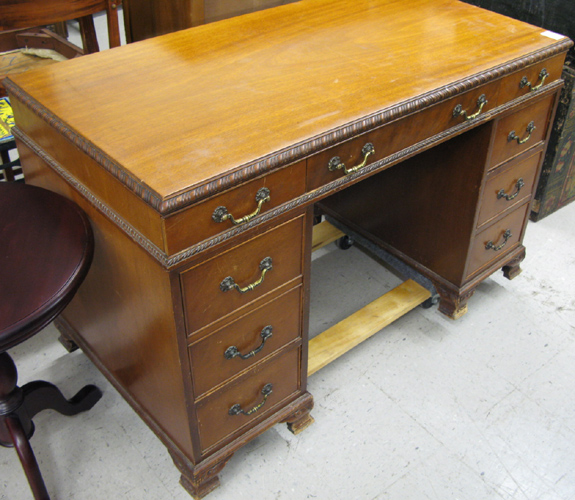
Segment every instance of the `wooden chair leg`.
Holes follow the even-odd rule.
[[[80,25],[80,29],[82,38],[83,48],[85,54],[89,54],[94,53],[99,51],[99,46],[95,29],[95,27],[92,15],[88,15],[83,17],[78,20]]]
[[[33,417],[42,410],[51,409],[64,415],[71,416],[90,409],[98,402],[103,393],[94,385],[88,385],[82,388],[75,396],[67,400],[56,386],[44,381],[37,381],[26,384],[20,389],[17,385],[17,372],[14,362],[7,352],[2,352],[0,356],[0,445],[9,447],[14,446],[26,475],[35,500],[50,500],[36,459],[29,441],[34,431]]]
[[[17,385],[17,372],[14,362],[8,353],[4,352],[0,354],[0,445],[5,446],[14,446],[20,460],[35,499],[40,500],[45,500],[49,498],[39,467],[29,441],[34,429],[32,421],[22,409],[24,401],[23,392]]]
[[[12,415],[5,418],[5,423],[7,427],[33,494],[35,500],[49,500],[49,496],[46,488],[36,459],[28,438],[24,430],[18,417]]]

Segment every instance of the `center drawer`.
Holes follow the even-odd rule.
[[[313,190],[346,175],[344,168],[336,168],[337,164],[343,164],[349,170],[365,163],[358,171],[372,163],[378,161],[463,123],[473,120],[474,115],[478,116],[494,108],[497,104],[499,80],[484,85],[402,118],[318,153],[308,159],[307,172],[307,190]]]
[[[253,302],[268,293],[302,274],[303,266],[302,258],[303,250],[303,216],[300,216],[196,266],[180,274],[187,333],[191,334],[203,327]]]

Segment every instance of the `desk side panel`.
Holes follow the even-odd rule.
[[[170,449],[174,444],[191,457],[192,451],[181,365],[171,296],[170,275],[148,253],[127,236],[29,149],[20,144],[23,166],[27,182],[57,192],[74,201],[87,213],[94,231],[95,243],[94,259],[89,273],[74,299],[61,316],[75,340]]]
[[[59,165],[66,165],[66,170],[80,182],[90,188],[91,193],[129,223],[155,246],[165,251],[162,221],[159,214],[139,196],[129,189],[118,179],[113,176],[97,161],[89,156],[76,145],[61,134],[38,114],[14,96],[10,96],[15,118],[18,124],[18,132],[22,133],[24,138],[29,138],[33,143],[29,145],[34,149],[39,148],[43,154],[49,154]],[[103,162],[107,160],[102,157],[99,161]]]

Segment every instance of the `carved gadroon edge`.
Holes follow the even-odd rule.
[[[367,165],[357,172],[339,178],[333,181],[264,213],[246,223],[221,233],[210,239],[201,242],[169,257],[167,261],[168,267],[174,266],[201,252],[202,252],[260,224],[264,223],[284,213],[301,206],[308,205],[326,196],[331,192],[336,191],[341,187],[358,179],[370,176],[375,172],[404,160],[436,145],[468,129],[473,128],[487,121],[526,100],[531,98],[532,94],[520,98],[488,111],[475,120],[461,123],[411,146],[377,161]],[[562,86],[562,82],[554,82],[546,86],[546,93]]]
[[[357,172],[339,178],[314,190],[263,213],[248,222],[230,229],[190,247],[176,254],[168,255],[95,196],[90,191],[16,126],[12,130],[13,134],[46,162],[53,169],[78,191],[95,207],[166,268],[171,268],[198,254],[273,218],[304,205],[308,205],[337,189],[360,178],[366,177],[377,171],[408,158],[422,151],[430,148],[446,140],[452,136],[474,127],[515,106],[522,101],[530,99],[532,94],[527,95],[486,112],[476,119],[458,124],[400,151],[367,165]],[[562,82],[553,82],[544,88],[546,93],[561,86]]]
[[[573,42],[566,38],[551,46],[484,72],[445,86],[384,110],[362,118],[351,123],[287,148],[264,158],[239,167],[233,172],[208,183],[192,188],[186,192],[170,198],[162,199],[160,195],[136,179],[120,165],[89,141],[78,134],[32,97],[7,78],[3,83],[6,89],[38,116],[97,162],[133,192],[160,213],[166,215],[271,171],[301,159],[341,142],[440,102],[563,52],[570,48]]]
[[[168,258],[165,252],[155,245],[98,198],[85,186],[80,182],[65,169],[16,126],[11,129],[14,136],[28,147],[77,191],[85,197],[92,205],[106,216],[111,221],[115,224],[126,234],[146,250],[151,255],[162,264],[167,267]]]

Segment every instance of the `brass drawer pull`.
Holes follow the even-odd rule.
[[[261,392],[263,396],[263,401],[251,409],[247,411],[243,410],[240,404],[234,404],[229,410],[229,415],[233,416],[241,414],[248,416],[256,412],[262,408],[265,404],[269,396],[272,392],[272,384],[270,383],[264,386]]]
[[[501,250],[512,236],[511,230],[509,229],[508,229],[504,232],[503,237],[503,242],[497,246],[491,241],[488,242],[485,247],[486,250],[493,249],[491,250],[497,251]]]
[[[212,218],[215,222],[220,223],[230,219],[233,225],[239,225],[249,221],[260,213],[263,203],[269,202],[271,198],[269,188],[263,187],[257,191],[255,198],[257,205],[257,207],[255,211],[239,219],[235,219],[232,214],[230,214],[225,206],[220,206],[215,209],[212,215]]]
[[[220,289],[224,292],[226,292],[233,289],[237,289],[240,293],[245,293],[252,290],[258,286],[263,283],[264,279],[266,273],[273,268],[272,263],[272,257],[265,257],[260,263],[259,269],[262,272],[260,278],[256,282],[252,283],[245,287],[240,287],[231,276],[226,277],[220,284]]]
[[[231,346],[227,348],[224,354],[226,359],[232,359],[238,357],[245,360],[250,358],[254,356],[262,350],[267,340],[272,337],[273,333],[273,329],[270,324],[262,329],[260,335],[262,339],[261,344],[255,349],[244,355],[240,353],[236,346]]]
[[[466,109],[465,111],[460,103],[454,108],[453,113],[453,117],[463,116],[466,121],[476,118],[481,113],[483,108],[488,102],[487,98],[483,93],[477,100],[478,111],[474,114],[468,115]]]
[[[362,163],[356,166],[352,167],[348,169],[345,164],[341,162],[341,158],[338,156],[333,157],[329,162],[328,167],[330,171],[334,171],[342,168],[346,176],[347,175],[356,172],[367,164],[367,160],[369,156],[375,153],[375,149],[372,143],[367,143],[362,147],[361,153],[364,157]]]
[[[511,194],[505,194],[505,193],[504,189],[501,189],[497,194],[497,199],[505,198],[508,201],[515,199],[518,195],[522,187],[524,187],[524,182],[522,178],[519,178],[515,186],[516,189],[515,193]]]
[[[526,76],[521,77],[520,84],[519,83],[520,88],[529,87],[531,91],[535,91],[542,87],[546,78],[550,75],[546,69],[547,68],[543,68],[539,74],[538,79],[541,80],[539,84],[535,86],[532,86],[532,85],[528,80]]]
[[[509,133],[508,138],[508,142],[510,142],[514,140],[516,140],[518,144],[524,144],[530,139],[532,132],[537,128],[532,120],[527,126],[526,129],[527,135],[525,138],[521,139],[516,135],[514,130]]]

